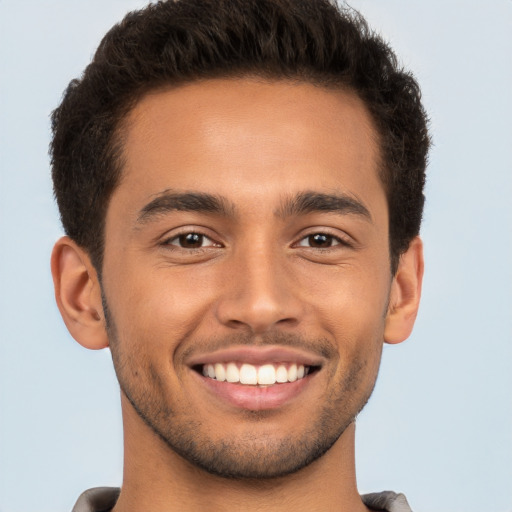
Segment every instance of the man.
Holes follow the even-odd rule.
[[[370,397],[377,376],[383,342],[400,343],[411,333],[419,302],[423,269],[422,245],[418,236],[422,212],[424,175],[429,141],[419,90],[413,78],[398,68],[392,51],[349,9],[340,10],[326,0],[182,0],[159,3],[130,14],[107,34],[82,78],[72,82],[53,118],[52,162],[55,191],[66,234],[55,246],[51,260],[57,302],[68,329],[78,342],[91,350],[110,347],[121,390],[125,444],[124,476],[122,489],[95,488],[81,495],[74,511],[195,511],[199,510],[410,511],[405,497],[391,492],[360,496],[356,487],[354,455],[355,418]]]

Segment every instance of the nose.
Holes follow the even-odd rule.
[[[274,254],[272,250],[256,251],[246,254],[240,255],[230,262],[227,269],[228,274],[225,278],[223,286],[223,292],[217,303],[216,314],[219,322],[232,329],[246,330],[253,334],[261,334],[278,327],[292,327],[297,326],[301,319],[304,306],[298,295],[290,269],[285,257]]]

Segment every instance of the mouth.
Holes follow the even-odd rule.
[[[268,363],[260,365],[255,365],[250,363],[244,362],[231,361],[222,363],[196,365],[193,369],[207,378],[222,382],[252,386],[264,387],[273,385],[291,383],[303,379],[311,373],[317,372],[320,366],[312,366],[299,363]]]
[[[320,371],[324,362],[322,358],[303,351],[277,347],[240,347],[196,356],[188,364],[200,385],[206,389],[209,396],[236,407],[248,410],[261,410],[278,408],[304,394]]]

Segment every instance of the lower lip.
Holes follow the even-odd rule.
[[[279,408],[294,399],[305,391],[314,377],[315,373],[307,376],[294,382],[276,384],[269,386],[243,385],[244,384],[223,382],[203,376],[196,372],[194,372],[204,385],[214,394],[222,400],[227,402],[236,407],[249,410],[269,410]]]

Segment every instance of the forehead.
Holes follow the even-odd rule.
[[[123,180],[114,195],[144,201],[166,190],[195,190],[229,197],[243,204],[257,200],[266,201],[288,191],[292,193],[308,190],[321,190],[327,192],[341,192],[359,196],[368,192],[384,193],[378,174],[379,156],[377,134],[365,105],[353,92],[341,90],[332,90],[310,84],[281,81],[272,82],[254,79],[218,79],[194,83],[176,88],[153,92],[143,97],[129,114],[123,126]]]

